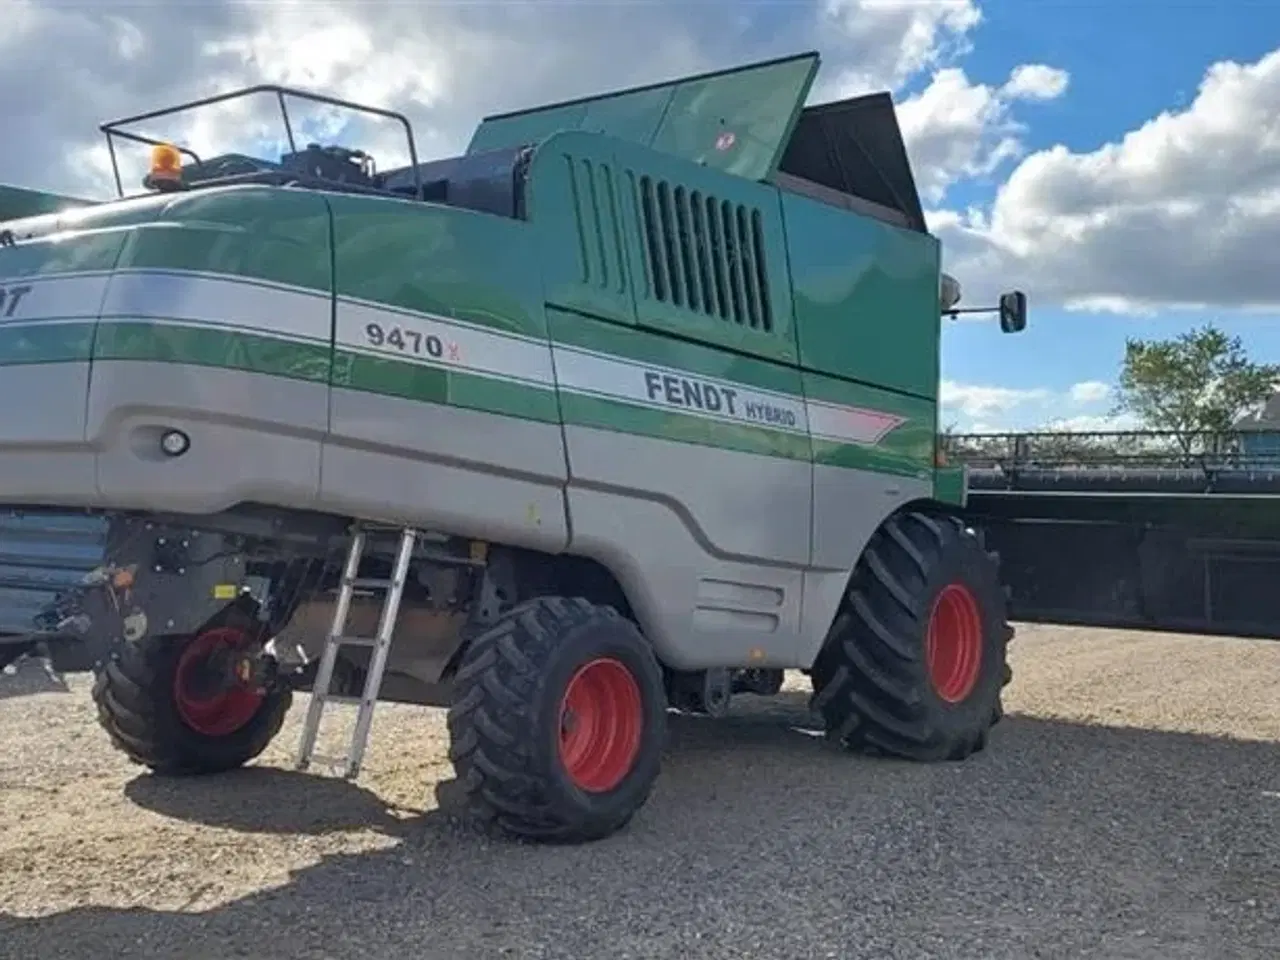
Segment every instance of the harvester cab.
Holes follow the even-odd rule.
[[[320,764],[318,732],[327,704],[351,702],[355,725],[333,767],[357,777],[377,701],[448,705],[454,767],[478,807],[511,832],[534,838],[591,840],[619,830],[643,804],[657,776],[668,708],[720,716],[736,695],[777,693],[787,668],[809,674],[814,713],[836,743],[922,761],[960,759],[982,748],[1000,714],[1010,635],[997,562],[965,522],[966,474],[936,459],[941,316],[964,312],[927,226],[889,93],[805,106],[819,59],[812,53],[484,119],[463,155],[421,164],[404,115],[281,87],[256,87],[102,125],[114,161],[118,139],[151,149],[150,193],[126,197],[117,162],[118,200],[3,224],[13,241],[0,250],[0,290],[22,290],[0,322],[0,405],[29,413],[0,422],[0,510],[20,513],[29,543],[82,531],[94,565],[41,614],[59,640],[72,633],[96,658],[98,717],[115,744],[136,761],[170,775],[228,769],[255,759],[277,733],[296,691],[312,693],[296,764]],[[210,158],[135,130],[166,115],[249,94],[278,100],[287,147],[277,161],[230,153]],[[383,171],[363,151],[298,143],[286,102],[297,97],[390,120],[404,128],[409,165]],[[1005,330],[1025,326],[1026,297],[1013,293],[998,307]],[[0,635],[15,621],[0,568]]]

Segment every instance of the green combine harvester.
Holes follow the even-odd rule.
[[[820,60],[813,53],[484,120],[463,156],[420,164],[405,117],[298,91],[263,86],[103,125],[109,145],[138,140],[153,149],[142,193],[113,201],[86,205],[14,190],[1,196],[0,267],[0,513],[62,536],[91,523],[101,540],[90,569],[10,641],[91,652],[101,726],[128,757],[164,775],[206,774],[245,765],[278,734],[295,690],[312,691],[296,763],[357,777],[377,700],[448,706],[454,767],[476,807],[513,835],[566,842],[601,838],[623,827],[646,800],[658,774],[668,707],[719,716],[736,693],[776,694],[786,668],[806,671],[829,738],[852,749],[922,761],[959,760],[982,748],[1000,715],[1010,629],[997,561],[958,517],[967,496],[965,472],[937,465],[940,322],[962,308],[926,225],[889,94],[803,107]],[[278,97],[290,150],[276,162],[235,154],[209,158],[137,131],[167,115],[250,94]],[[382,171],[365,151],[297,143],[285,103],[300,98],[403,124],[411,165]],[[353,702],[356,723],[340,756],[316,755],[323,708]],[[993,308],[1006,332],[1024,328],[1026,297],[1014,291]]]

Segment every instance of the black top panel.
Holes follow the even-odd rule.
[[[424,200],[516,219],[523,217],[523,198],[524,178],[529,152],[526,147],[498,149],[428,162],[420,165],[387,172],[380,177],[380,184],[384,190],[411,195],[419,189]]]
[[[780,172],[900,212],[911,230],[927,232],[923,211],[890,94],[882,92],[804,108],[778,167]]]

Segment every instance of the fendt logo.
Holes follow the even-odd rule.
[[[30,284],[0,286],[0,319],[12,318],[17,314],[25,299],[32,289]]]

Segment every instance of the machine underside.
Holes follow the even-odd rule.
[[[220,514],[199,516],[119,512],[10,511],[0,522],[0,651],[15,657],[31,651],[48,655],[56,671],[86,670],[109,654],[112,643],[158,633],[182,638],[230,626],[245,632],[252,644],[253,676],[235,676],[242,663],[227,661],[223,683],[282,684],[301,691],[311,690],[327,640],[332,634],[374,638],[386,604],[381,587],[392,579],[401,528],[303,511],[249,505]],[[446,707],[454,696],[450,681],[467,641],[521,600],[544,595],[579,596],[632,615],[623,592],[608,571],[591,560],[417,531],[389,646],[378,699]],[[782,669],[664,670],[672,705],[691,712],[722,714],[732,693],[775,694],[782,684]],[[329,690],[337,697],[359,697],[374,653],[367,645],[342,646]],[[364,544],[342,630],[334,625],[352,534],[363,530]]]

